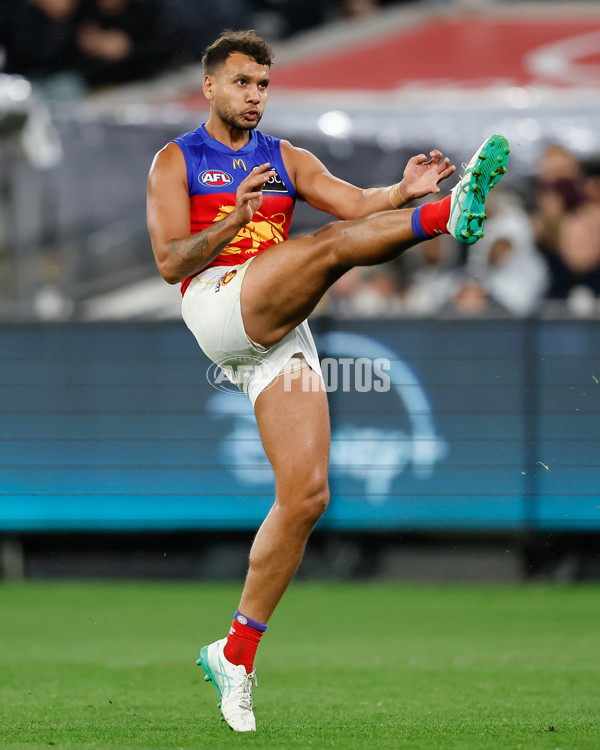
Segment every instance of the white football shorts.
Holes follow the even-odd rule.
[[[201,349],[215,364],[219,365],[229,380],[248,396],[253,405],[260,393],[272,383],[296,354],[301,353],[310,367],[322,377],[317,350],[307,321],[303,322],[276,344],[267,349],[253,342],[246,333],[242,319],[240,296],[243,280],[250,261],[236,266],[220,266],[207,269],[194,278],[185,292],[182,302],[182,315],[186,324],[195,337]]]

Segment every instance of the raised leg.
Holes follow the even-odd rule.
[[[331,284],[353,266],[374,265],[390,260],[421,240],[447,231],[460,242],[471,244],[483,236],[485,201],[489,192],[506,172],[510,150],[507,140],[502,135],[492,135],[483,143],[466,166],[464,174],[452,191],[452,195],[436,204],[425,204],[416,217],[414,235],[412,221],[415,209],[382,212],[356,220],[331,223],[313,235],[287,241],[271,247],[256,257],[247,270],[241,293],[242,314],[247,333],[254,341],[267,347],[277,342],[310,314]],[[427,231],[422,220],[427,212]]]
[[[269,248],[256,257],[247,269],[242,288],[241,300],[243,321],[248,334],[255,342],[268,347],[279,341],[291,330],[308,317],[329,287],[345,272],[355,266],[380,264],[394,258],[419,241],[413,233],[411,226],[412,209],[381,212],[361,219],[330,223],[313,235],[292,239]]]

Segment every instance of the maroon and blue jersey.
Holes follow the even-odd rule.
[[[234,150],[210,137],[203,125],[197,129],[175,138],[174,142],[181,148],[186,161],[190,202],[191,234],[198,233],[231,213],[235,208],[237,188],[254,167],[269,163],[276,173],[263,187],[263,199],[261,207],[219,255],[205,267],[238,265],[250,259],[271,245],[281,242],[287,238],[295,201],[296,193],[282,160],[280,140],[256,131],[250,131],[250,139],[247,145],[238,150]],[[195,274],[182,282],[182,295],[187,288]]]

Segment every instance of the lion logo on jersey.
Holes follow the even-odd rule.
[[[239,254],[243,251],[255,254],[266,247],[284,241],[284,225],[286,218],[284,212],[268,217],[257,211],[250,222],[245,225],[222,253],[222,255]],[[235,206],[221,206],[219,212],[212,222],[218,222],[233,212]]]

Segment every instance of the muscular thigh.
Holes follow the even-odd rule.
[[[332,236],[335,232],[335,225],[328,225],[313,235],[292,239],[270,247],[255,258],[249,266],[242,285],[241,300],[242,315],[246,331],[252,340],[266,347],[272,346],[308,317],[327,290],[347,269],[339,265],[335,253],[331,252]]]
[[[299,483],[303,488],[322,485],[326,480],[329,462],[330,428],[327,394],[321,377],[308,367],[290,377],[280,376],[273,385],[260,394],[255,405],[255,413],[263,446],[274,471],[278,493]]]

